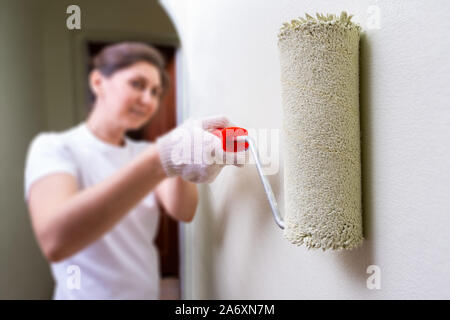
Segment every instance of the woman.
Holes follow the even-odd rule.
[[[51,132],[39,134],[32,142],[28,153],[25,174],[25,197],[28,204],[34,231],[43,254],[50,262],[56,284],[53,299],[157,299],[159,295],[159,265],[157,252],[153,243],[158,223],[158,203],[164,207],[169,215],[180,221],[188,222],[193,219],[198,197],[195,183],[211,182],[223,167],[223,163],[211,161],[211,154],[220,153],[220,140],[210,133],[214,129],[231,125],[226,117],[214,117],[197,120],[190,120],[158,139],[156,143],[136,142],[125,136],[126,131],[140,128],[155,114],[167,85],[162,57],[156,50],[144,44],[128,42],[107,47],[94,59],[94,70],[90,73],[89,82],[95,97],[94,106],[86,121],[66,131],[57,133]],[[191,142],[194,136],[200,136],[195,143]]]

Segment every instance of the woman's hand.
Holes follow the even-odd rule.
[[[164,170],[169,177],[178,176],[187,181],[198,183],[205,183],[212,182],[217,176],[226,164],[237,164],[226,161],[230,157],[224,157],[224,153],[222,150],[222,142],[218,137],[211,133],[214,129],[228,127],[233,124],[224,116],[216,116],[200,119],[189,119],[183,123],[180,127],[174,129],[167,134],[159,138],[156,143]]]

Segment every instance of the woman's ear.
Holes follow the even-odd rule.
[[[89,84],[92,91],[98,99],[99,98],[103,96],[103,77],[101,73],[96,69],[95,69],[90,72],[89,77]]]

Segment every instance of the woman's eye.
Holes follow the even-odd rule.
[[[151,91],[152,96],[157,97],[159,97],[161,94],[161,90],[158,88],[153,88]]]
[[[132,87],[136,89],[143,90],[145,88],[145,84],[141,81],[137,80],[133,80],[130,82]]]

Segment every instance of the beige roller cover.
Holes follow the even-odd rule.
[[[284,24],[280,31],[278,44],[280,56],[282,89],[284,154],[285,226],[284,236],[291,242],[298,245],[303,244],[309,248],[336,249],[352,249],[362,244],[361,179],[359,105],[359,49],[360,27],[351,21],[351,17],[344,12],[339,16],[317,14],[317,19],[308,16]]]

